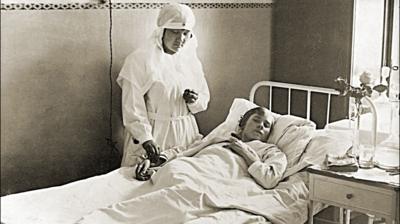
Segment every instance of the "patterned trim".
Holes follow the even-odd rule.
[[[9,4],[1,3],[1,10],[72,10],[95,9],[109,9],[109,3],[102,4],[94,3],[73,3],[61,4],[33,3],[11,3]],[[253,8],[271,8],[274,3],[184,3],[194,9],[230,9]],[[160,9],[165,3],[112,3],[112,9]]]

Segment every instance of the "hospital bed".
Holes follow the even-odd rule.
[[[264,200],[262,196],[272,194],[275,201],[267,204],[271,206],[280,206],[280,210],[266,207],[264,202],[258,207],[258,201],[249,201],[247,205],[233,206],[220,206],[210,214],[202,214],[197,217],[191,217],[187,223],[231,223],[246,222],[269,223],[291,223],[291,217],[297,219],[297,223],[305,223],[307,219],[308,203],[308,178],[305,168],[313,164],[321,164],[327,152],[345,153],[352,141],[338,141],[327,135],[324,130],[316,130],[312,122],[308,122],[312,116],[310,108],[313,94],[326,94],[328,102],[326,109],[326,122],[329,123],[331,98],[339,93],[332,89],[293,84],[265,81],[254,84],[250,92],[249,100],[239,98],[234,100],[225,121],[219,125],[205,138],[215,135],[225,134],[233,129],[242,113],[255,106],[255,99],[256,93],[260,87],[265,87],[268,91],[268,103],[272,111],[273,90],[277,88],[287,90],[289,94],[287,100],[288,111],[286,115],[274,113],[277,119],[277,126],[279,121],[282,127],[276,128],[276,132],[286,132],[275,136],[293,135],[288,137],[295,140],[292,142],[288,141],[281,147],[287,147],[289,151],[283,151],[295,159],[285,173],[285,179],[274,189],[261,194],[260,200]],[[10,224],[28,223],[33,224],[59,224],[74,223],[89,214],[111,205],[130,200],[149,193],[152,183],[151,181],[143,182],[132,179],[133,168],[122,167],[108,173],[59,186],[8,195],[1,197],[1,223]],[[306,118],[291,115],[291,91],[304,91],[306,95]],[[314,207],[314,214],[320,211],[325,207],[321,204]],[[133,213],[145,212],[139,209],[131,211]],[[163,217],[165,223],[169,223],[168,218]],[[158,223],[147,220],[142,223]],[[159,212],[153,211],[154,219]],[[271,210],[273,215],[263,213]],[[293,130],[303,130],[294,133]],[[183,205],[182,210],[188,209]],[[250,203],[253,207],[247,208]],[[297,133],[302,133],[300,138]],[[231,201],[226,203],[235,204]],[[98,223],[96,220],[91,223]],[[275,199],[279,196],[279,200]]]

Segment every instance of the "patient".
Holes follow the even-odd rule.
[[[174,148],[166,151],[161,155],[160,164],[150,164],[150,160],[145,160],[138,165],[136,169],[136,178],[139,180],[149,180],[158,168],[167,162],[179,157],[185,157],[192,156],[202,151],[206,148],[212,147],[212,145],[223,144],[223,148],[231,151],[241,157],[247,167],[247,171],[256,182],[267,189],[275,187],[281,179],[287,167],[287,160],[285,154],[274,145],[266,143],[268,137],[274,122],[274,119],[271,112],[261,106],[248,110],[239,121],[238,130],[236,133],[232,133],[230,138],[226,139],[219,137],[205,140],[186,151],[180,152],[181,150]]]
[[[257,107],[246,112],[240,120],[235,132],[232,136],[226,131],[216,132],[207,136],[197,145],[186,151],[181,152],[177,148],[165,152],[164,156],[166,162],[153,173],[147,172],[153,168],[148,160],[140,163],[137,169],[138,175],[142,172],[147,173],[142,180],[150,180],[140,185],[144,188],[136,189],[129,193],[127,199],[93,211],[81,218],[78,223],[82,224],[158,223],[172,224],[179,223],[197,224],[202,223],[304,223],[307,218],[307,202],[308,188],[299,175],[294,175],[282,180],[287,167],[288,161],[286,156],[276,145],[265,143],[273,126],[275,128],[272,113],[261,107]]]

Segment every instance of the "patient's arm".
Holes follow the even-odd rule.
[[[150,159],[146,159],[138,164],[135,170],[135,178],[139,180],[144,181],[150,179],[157,169],[157,167],[164,165],[167,162],[179,157],[185,156],[189,157],[194,155],[206,147],[210,145],[226,141],[221,138],[214,138],[207,140],[198,142],[197,144],[193,144],[193,147],[189,148],[189,149],[184,151],[184,147],[176,147],[169,149],[163,151],[157,160],[157,163],[150,163]]]
[[[229,144],[223,147],[231,149],[234,152],[242,157],[245,161],[248,166],[249,166],[255,162],[260,160],[260,159],[257,153],[248,145],[245,142],[241,141],[238,137],[240,136],[234,135],[232,133],[232,136],[229,141]]]
[[[210,145],[215,144],[226,141],[226,139],[216,137],[208,140],[202,141],[201,142],[197,144],[185,151],[177,155],[178,157],[181,156],[185,156],[189,157],[194,155],[203,149]]]
[[[206,147],[210,145],[215,144],[222,142],[227,141],[226,139],[216,137],[211,139],[205,140],[204,139],[198,142],[197,142],[191,146],[186,150],[182,147],[176,147],[169,149],[163,151],[160,156],[164,156],[168,162],[169,161],[172,160],[178,157],[189,157],[194,155]]]
[[[263,186],[264,188],[269,189],[275,187],[279,182],[282,178],[286,169],[287,165],[287,159],[285,154],[279,149],[275,145],[265,150],[259,161],[256,161],[249,166],[248,171],[252,177],[256,180],[256,182]]]
[[[230,139],[230,143],[227,145],[225,147],[230,149],[237,154],[241,156],[249,167],[248,171],[255,181],[267,189],[275,187],[279,182],[282,178],[287,166],[287,159],[285,154],[273,144],[261,143],[266,145],[264,147],[260,148],[257,153],[252,147],[234,136]]]

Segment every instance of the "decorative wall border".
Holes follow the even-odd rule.
[[[109,9],[109,3],[102,4],[96,3],[65,3],[67,4],[59,3],[60,4],[44,3],[1,3],[1,10],[74,10],[97,9]],[[254,8],[272,8],[273,3],[183,3],[189,6],[193,9],[231,9]],[[112,9],[159,9],[166,3],[111,3]]]

